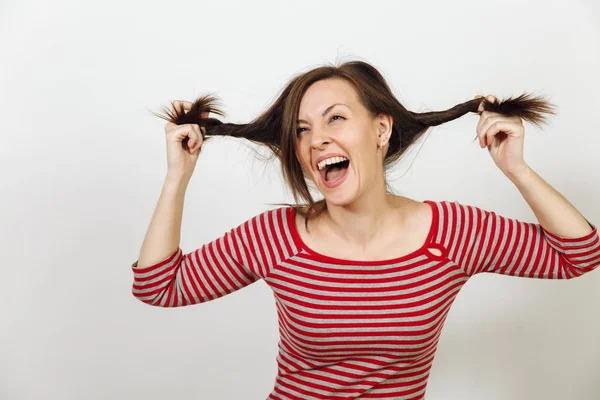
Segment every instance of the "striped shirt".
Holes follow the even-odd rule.
[[[277,360],[278,370],[273,390],[267,399],[303,400],[312,399],[423,399],[441,330],[450,308],[459,291],[471,276],[485,272],[540,279],[570,279],[591,271],[600,265],[600,240],[596,226],[591,224],[592,232],[580,238],[565,238],[548,232],[538,224],[509,219],[493,212],[456,202],[424,200],[432,207],[433,217],[426,241],[418,250],[398,258],[374,261],[352,261],[319,254],[305,245],[296,230],[295,211],[292,207],[282,207],[261,213],[200,248],[184,255],[180,248],[164,260],[141,269],[133,262],[133,295],[146,304],[163,307],[176,307],[211,301],[263,279],[274,292],[280,335]]]

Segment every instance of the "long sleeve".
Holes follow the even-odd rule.
[[[456,202],[442,202],[442,211],[449,255],[469,276],[485,272],[522,277],[550,279],[571,279],[593,270],[600,265],[600,242],[597,227],[588,221],[593,231],[585,236],[574,238],[565,238],[547,231],[538,223],[525,222],[505,217],[494,212]]]
[[[155,306],[166,307],[177,307],[210,301],[245,287],[257,281],[260,277],[260,266],[265,264],[259,260],[261,242],[257,241],[252,228],[256,218],[231,230],[220,237],[204,245],[190,253],[184,254],[180,248],[162,261],[146,267],[137,268],[137,259],[131,266],[134,278],[132,291],[134,296],[145,303]]]

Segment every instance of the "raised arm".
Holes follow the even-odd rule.
[[[292,255],[296,250],[281,232],[284,227],[284,208],[266,211],[244,222],[218,238],[188,253],[183,253],[179,242],[184,190],[176,184],[166,184],[164,188],[144,242],[141,255],[131,266],[134,278],[132,292],[141,301],[150,305],[164,307],[177,307],[210,301],[231,293],[249,285],[267,276],[270,270],[282,260]]]
[[[166,307],[175,307],[203,302],[218,298],[248,285],[258,280],[257,266],[260,262],[250,253],[248,238],[253,238],[252,233],[243,231],[251,226],[251,220],[228,232],[221,237],[188,254],[183,254],[180,245],[180,235],[185,193],[195,167],[203,140],[202,130],[198,124],[187,124],[177,125],[168,121],[165,127],[168,171],[157,206],[146,234],[138,259],[131,265],[134,277],[132,293],[140,300],[150,305]],[[191,103],[176,101],[173,107],[187,109],[191,108]],[[265,243],[254,241],[253,246],[261,247]],[[262,258],[262,266],[267,265]],[[203,118],[208,116],[205,112]]]
[[[139,267],[138,260],[132,264],[134,279],[132,292],[136,298],[150,305],[164,307],[175,307],[195,304],[210,301],[231,293],[259,280],[264,270],[265,261],[254,250],[253,243],[258,243],[253,236],[251,228],[256,217],[229,231],[222,236],[185,255],[180,248],[160,261],[144,267]]]
[[[537,223],[525,222],[505,217],[493,212],[473,206],[460,204],[456,202],[442,202],[442,210],[445,229],[444,241],[449,251],[449,258],[453,259],[469,276],[479,273],[486,272],[523,277],[553,279],[570,279],[591,271],[600,265],[600,240],[595,225],[590,224],[591,232],[577,237],[565,237],[550,232]]]

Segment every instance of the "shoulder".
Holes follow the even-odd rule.
[[[507,220],[506,218],[494,211],[483,207],[455,200],[428,200],[435,212],[439,231],[442,236],[453,237],[459,238],[465,235],[479,235],[484,226],[493,223],[499,222],[499,220]]]
[[[235,228],[238,234],[245,238],[261,245],[268,247],[279,244],[282,244],[289,247],[292,253],[296,251],[294,243],[294,237],[296,233],[295,220],[296,213],[293,207],[289,206],[281,206],[260,212],[245,221]]]
[[[293,216],[294,212],[293,208],[288,206],[284,206],[266,210],[254,215],[243,222],[240,226],[246,229],[263,230],[268,230],[279,229],[287,226],[291,217]]]
[[[466,212],[471,212],[474,210],[482,210],[474,205],[465,204],[457,200],[449,200],[445,199],[443,200],[424,200],[423,204],[432,209],[434,213],[437,213],[440,217],[445,216],[450,216],[460,214]]]
[[[300,249],[294,237],[293,220],[293,208],[288,206],[270,209],[263,211],[253,216],[237,226],[234,230],[236,234],[250,251],[259,261],[260,264],[271,268],[277,265],[283,260],[289,258],[298,253]]]
[[[431,224],[438,230],[442,232],[450,230],[455,230],[465,224],[471,225],[476,221],[484,219],[488,214],[485,210],[475,206],[463,203],[457,200],[445,200],[424,200],[416,206],[415,216],[421,223],[426,225]]]

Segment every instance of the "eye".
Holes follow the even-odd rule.
[[[340,115],[333,115],[330,120],[330,121],[339,120],[335,118],[338,118],[344,120],[345,118]],[[307,128],[301,127],[299,128],[297,128],[296,133],[298,135],[307,130]]]

